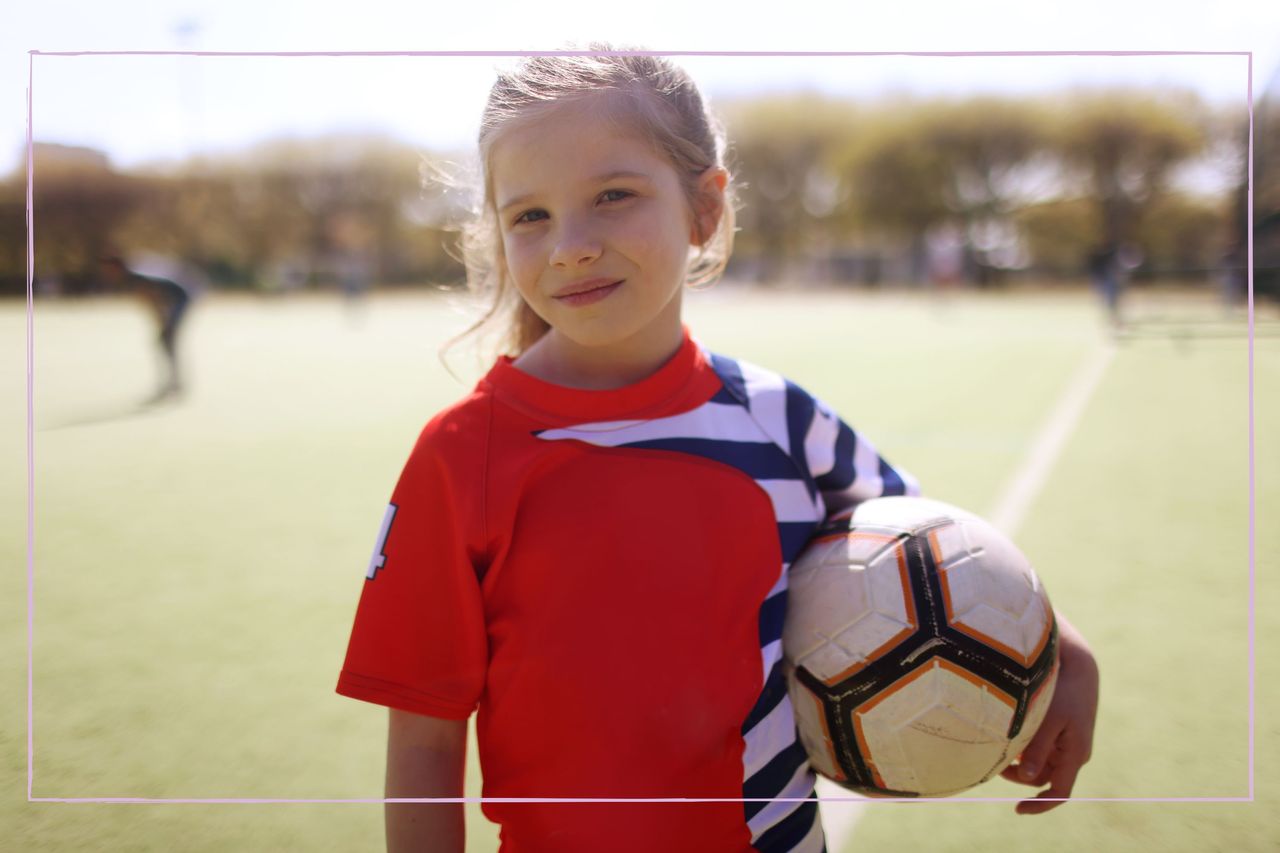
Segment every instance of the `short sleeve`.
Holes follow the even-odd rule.
[[[804,439],[804,456],[810,473],[822,497],[828,516],[844,511],[863,501],[881,496],[920,495],[919,485],[913,476],[885,460],[870,441],[847,424],[826,404],[802,391],[795,389],[810,401],[811,409]]]
[[[477,489],[483,462],[440,443],[442,429],[434,421],[423,433],[401,475],[385,513],[363,585],[337,690],[343,695],[420,714],[462,720],[473,711],[485,684],[487,645],[477,565],[475,519],[470,509],[477,501],[469,491]]]

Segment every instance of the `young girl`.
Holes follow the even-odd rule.
[[[474,710],[485,798],[714,799],[722,802],[485,802],[508,853],[820,851],[825,848],[811,773],[797,736],[780,664],[788,566],[824,517],[877,495],[918,493],[915,484],[816,399],[775,373],[704,350],[681,323],[683,287],[716,276],[728,258],[733,226],[729,176],[722,164],[723,142],[692,81],[664,59],[632,55],[533,57],[495,82],[479,135],[489,256],[469,256],[471,276],[493,294],[491,315],[507,323],[511,355],[501,357],[468,397],[436,416],[423,430],[395,489],[367,575],[338,693],[390,706],[387,798],[461,797],[466,720]],[[1062,665],[1055,707],[1022,766],[1038,765],[1026,780],[1064,797],[1088,751],[1096,691],[1088,690],[1091,659],[1075,632],[1062,622]],[[462,807],[456,804],[387,804],[389,849],[462,851]]]

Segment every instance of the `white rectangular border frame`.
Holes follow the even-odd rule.
[[[771,802],[775,800],[695,798],[622,799],[534,798],[364,798],[330,799],[249,798],[33,797],[34,771],[33,691],[34,604],[34,457],[33,394],[34,216],[33,205],[34,173],[33,114],[35,57],[44,56],[354,57],[419,56],[515,57],[545,55],[603,55],[600,51],[301,51],[270,52],[198,51],[30,51],[27,96],[27,174],[26,197],[27,252],[26,307],[27,593],[27,797],[29,803],[174,804],[332,804],[534,802]],[[1249,722],[1248,795],[1243,797],[1194,797],[1068,798],[1074,802],[1146,803],[1251,803],[1255,801],[1256,649],[1256,497],[1254,363],[1254,245],[1253,241],[1254,151],[1253,51],[830,51],[798,52],[770,51],[618,51],[609,53],[663,56],[804,57],[905,56],[932,57],[1139,56],[1247,56],[1248,152],[1247,208],[1248,437],[1249,478],[1248,551],[1249,596],[1248,621]],[[1023,797],[872,798],[852,797],[818,797],[818,802],[894,803],[1018,803]],[[787,802],[804,802],[812,798],[778,798]],[[1045,797],[1044,802],[1064,801]]]

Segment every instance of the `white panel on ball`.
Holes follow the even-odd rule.
[[[859,738],[865,742],[871,764],[883,787],[900,790],[927,790],[938,796],[970,788],[977,779],[986,779],[1004,764],[1008,746],[1007,731],[1015,709],[1011,700],[973,682],[936,658],[930,666],[923,667],[886,690],[878,699],[856,715]],[[949,746],[948,762],[942,763],[931,760],[937,749],[939,733],[944,733]]]
[[[909,590],[901,557],[901,549],[890,536],[856,535],[817,545],[822,550],[813,555],[815,569],[796,576],[789,589],[790,605],[817,614],[819,618],[803,622],[789,621],[784,628],[784,645],[793,650],[792,660],[825,681],[841,680],[880,649],[889,646],[914,629],[914,614],[909,605]]]

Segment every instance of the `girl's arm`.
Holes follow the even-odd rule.
[[[392,798],[462,797],[466,742],[466,721],[430,717],[391,708],[390,712],[385,797]],[[387,803],[385,807],[387,850],[391,853],[402,851],[437,853],[462,853],[464,846],[464,813],[462,803]]]

